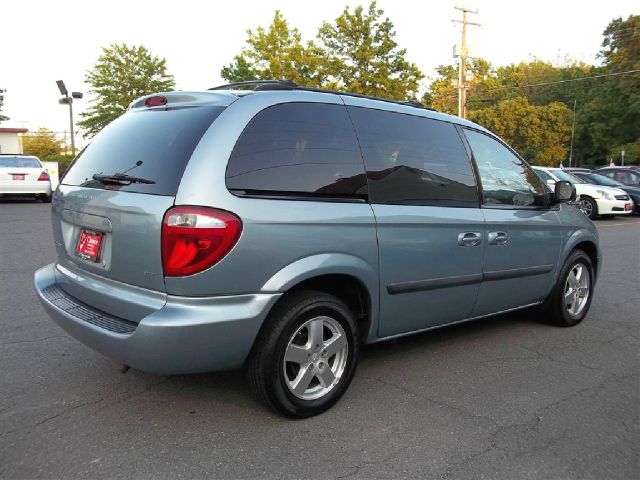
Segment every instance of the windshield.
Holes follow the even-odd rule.
[[[625,185],[600,174],[588,174],[583,177],[584,178],[591,183],[599,185],[616,187]]]
[[[0,168],[42,168],[40,161],[34,157],[24,157],[16,156],[14,157],[0,157]]]
[[[114,121],[97,134],[92,141],[78,157],[65,176],[61,183],[68,185],[162,195],[175,195],[185,169],[201,137],[225,107],[218,106],[203,106],[175,109],[148,109],[128,112]],[[94,179],[93,175],[102,176],[112,176],[119,173],[125,173],[131,176],[146,179],[150,182],[105,182]]]
[[[567,181],[573,183],[582,184],[586,182],[570,173],[565,171],[561,169],[553,169],[549,171],[556,177],[560,180]]]

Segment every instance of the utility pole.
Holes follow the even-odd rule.
[[[478,14],[478,10],[471,10],[465,7],[455,6],[455,9],[461,11],[463,16],[462,20],[456,19],[452,19],[452,22],[462,24],[462,34],[459,57],[460,57],[458,87],[458,115],[462,118],[467,118],[466,99],[466,61],[468,54],[468,48],[466,42],[467,25],[481,26],[481,24],[467,21],[467,13]]]

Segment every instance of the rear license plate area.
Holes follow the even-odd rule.
[[[15,180],[25,180],[25,174],[12,174],[12,179]]]
[[[88,261],[97,262],[99,258],[102,246],[103,238],[103,233],[86,229],[82,229],[80,232],[75,250],[76,255]]]

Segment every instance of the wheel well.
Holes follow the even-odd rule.
[[[584,241],[577,244],[574,248],[574,250],[581,250],[585,252],[589,257],[592,263],[595,272],[597,269],[597,249],[594,243],[588,241]]]
[[[371,321],[371,299],[368,290],[360,280],[350,275],[340,274],[328,274],[308,279],[297,284],[288,290],[285,296],[293,292],[303,290],[315,290],[324,292],[335,296],[342,300],[350,309],[353,313],[359,328],[361,339],[367,338]]]

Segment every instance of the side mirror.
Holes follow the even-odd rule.
[[[575,186],[570,182],[561,180],[556,183],[554,189],[554,194],[556,202],[566,202],[570,201],[575,200],[576,196],[576,191]]]

